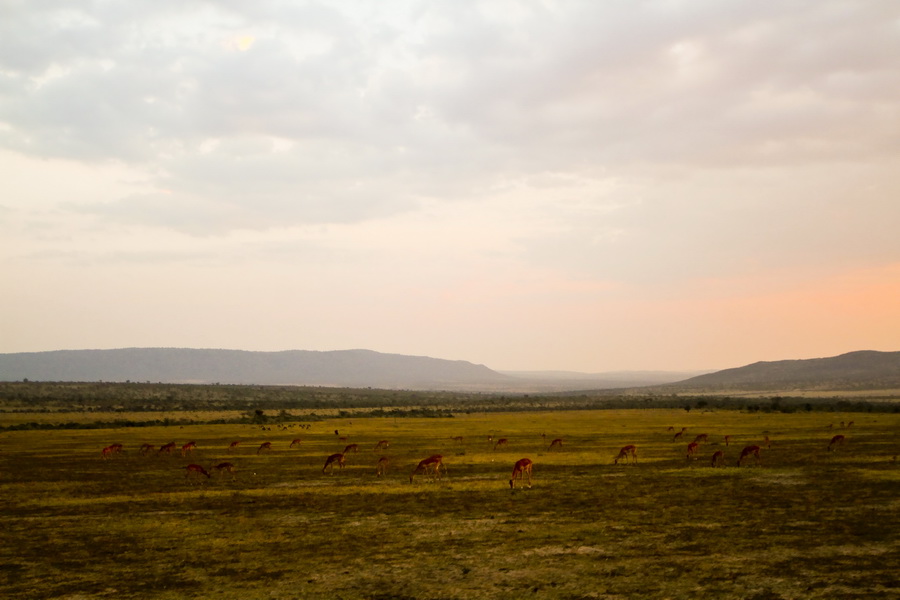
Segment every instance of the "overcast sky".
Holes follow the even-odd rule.
[[[356,348],[473,361],[496,369],[605,371],[719,369],[767,360],[830,356],[853,350],[900,350],[900,4],[895,0],[701,1],[657,0],[208,1],[0,0],[0,352],[132,347],[331,350]]]

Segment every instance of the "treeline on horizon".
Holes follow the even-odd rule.
[[[692,410],[735,410],[751,412],[900,412],[900,400],[890,399],[877,401],[779,396],[764,398],[735,398],[727,396],[625,395],[611,392],[559,394],[504,394],[282,386],[212,385],[114,382],[0,382],[0,413],[41,413],[74,412],[84,413],[187,412],[238,411],[239,417],[200,420],[188,418],[98,420],[90,423],[23,423],[6,426],[0,424],[0,430],[108,428],[204,424],[276,424],[312,422],[328,418],[391,417],[453,418],[454,414],[485,412],[661,408]],[[302,414],[291,414],[291,410],[306,411]]]

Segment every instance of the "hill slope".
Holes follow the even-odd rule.
[[[434,389],[461,389],[500,384],[512,379],[482,366],[467,362],[357,350],[321,352],[311,351],[256,352],[226,350],[156,348],[131,348],[110,350],[74,350],[28,353],[0,354],[0,380],[11,381],[26,379],[38,381],[143,381],[172,383],[287,384],[322,386]]]
[[[900,352],[857,351],[829,358],[759,362],[737,368],[728,369],[695,377],[663,387],[667,390],[677,392],[700,391],[759,390],[855,390],[900,388]]]

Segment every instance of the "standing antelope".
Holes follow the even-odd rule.
[[[420,461],[410,475],[410,483],[413,483],[414,476],[418,474],[432,474],[432,478],[436,480],[441,478],[441,467],[443,467],[445,474],[447,470],[446,465],[444,465],[442,455],[436,454]]]
[[[229,444],[228,449],[229,451],[233,450],[237,450],[239,445],[242,443],[238,440],[239,441],[233,441]]]
[[[708,434],[699,434],[695,437],[694,441],[695,443],[706,442],[708,441]]]
[[[515,480],[524,478],[527,479],[527,485],[530,489],[532,486],[532,473],[533,461],[527,458],[522,458],[515,463],[512,471],[512,475],[509,484],[512,490],[515,488]]]
[[[299,438],[297,438],[293,440],[290,445],[289,448],[293,448],[296,445],[300,445],[301,443],[301,439]]]
[[[712,455],[711,466],[714,467],[721,467],[725,465],[725,460],[724,451],[718,450]]]
[[[737,466],[741,466],[744,459],[751,456],[755,457],[757,465],[760,461],[760,455],[761,447],[757,445],[752,445],[746,447],[743,449],[737,462]]]
[[[387,440],[381,440],[377,442],[373,448],[373,452],[374,452],[380,449],[386,449],[390,446],[390,442]]]
[[[724,437],[724,441],[726,445],[728,447],[732,436],[730,435],[725,435]]]
[[[389,458],[386,456],[381,456],[377,462],[376,467],[376,476],[381,477],[385,475],[390,462]]]
[[[192,453],[196,448],[196,442],[191,441],[181,446],[181,451],[182,457]]]
[[[152,451],[155,450],[155,446],[151,444],[147,443],[145,443],[141,445],[140,449],[140,453],[143,457]]]
[[[340,469],[343,469],[345,465],[345,457],[343,453],[336,453],[327,457],[327,458],[322,470],[323,474],[325,474],[327,469],[330,474],[333,474],[334,464],[337,464]]]
[[[343,451],[343,454],[346,454],[350,452],[357,453],[358,451],[358,445],[354,443],[346,446]]]
[[[689,460],[694,457],[699,446],[699,443],[695,441],[688,444],[686,458]]]
[[[123,450],[123,445],[118,443],[102,448],[101,454],[102,458],[106,459],[114,455],[122,454]]]
[[[508,446],[508,439],[506,438],[500,438],[498,440],[494,446],[494,450],[501,446],[506,447]]]
[[[221,475],[224,475],[224,472],[228,472],[233,480],[235,476],[235,467],[232,463],[228,462],[222,462],[213,466],[212,469],[216,471]]]
[[[270,442],[263,442],[259,447],[256,454],[259,455],[262,450],[271,450],[272,448],[272,443]]]
[[[553,450],[553,448],[557,448],[560,449],[562,448],[562,444],[563,442],[561,438],[557,438],[557,439],[552,440],[548,449],[548,451]]]
[[[614,464],[617,465],[619,460],[624,459],[628,461],[629,456],[631,457],[633,464],[636,464],[636,445],[626,445],[620,449],[619,453],[614,459]]]
[[[176,448],[176,442],[170,442],[160,447],[156,454],[160,454],[164,453],[169,454]]]

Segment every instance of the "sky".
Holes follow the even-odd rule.
[[[172,1],[0,0],[0,349],[0,353],[93,348],[154,347],[226,348],[258,351],[354,349],[465,360],[502,370],[702,370],[735,367],[758,361],[825,357],[856,350],[900,351],[900,4],[894,0],[690,0]]]

